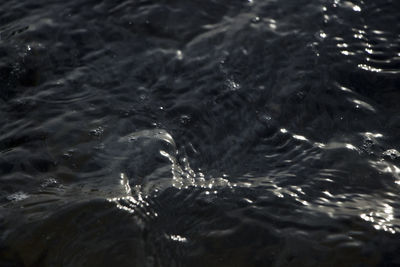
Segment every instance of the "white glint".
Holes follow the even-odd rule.
[[[239,89],[240,89],[240,84],[234,81],[229,79],[227,82],[228,82],[228,86],[230,90],[235,91]]]
[[[360,33],[356,34],[354,34],[353,37],[357,39],[363,39],[364,35]]]
[[[253,201],[247,198],[243,198],[243,200],[251,204],[252,202],[253,204]]]
[[[350,89],[346,87],[342,86],[338,86],[340,90],[341,90],[345,92],[353,93],[354,92]]]
[[[395,219],[393,207],[386,203],[381,204],[383,205],[378,206],[378,208],[376,211],[372,211],[368,213],[364,213],[360,214],[360,217],[364,220],[372,223],[374,228],[377,230],[382,230],[388,232],[392,234],[395,234],[399,229],[398,225],[399,221],[396,217]]]
[[[307,201],[303,200],[298,200],[298,202],[299,202],[305,206],[309,206],[310,205]]]
[[[365,48],[364,50],[369,54],[373,54],[375,52],[373,50],[369,48]]]
[[[340,51],[341,53],[342,54],[347,56],[351,55],[355,55],[355,53],[353,52],[345,51]]]
[[[174,241],[179,242],[180,242],[184,243],[188,241],[186,237],[183,237],[179,235],[170,235],[169,238]]]
[[[303,195],[306,195],[301,187],[297,186],[293,186],[293,189],[297,191]]]
[[[358,151],[358,150],[354,145],[350,144],[346,143],[348,144],[345,144],[345,148],[349,149],[350,150]]]
[[[327,146],[325,144],[318,142],[316,142],[315,145],[320,148],[324,148]]]
[[[382,138],[383,136],[383,135],[379,133],[366,132],[362,134],[364,136],[369,139],[378,138]]]
[[[395,149],[389,149],[385,151],[382,154],[385,156],[387,156],[391,158],[391,159],[395,159],[400,158],[400,152]]]
[[[376,112],[375,108],[373,107],[369,104],[363,101],[357,99],[353,99],[352,102],[359,106],[363,107],[363,108],[368,110],[372,112]]]
[[[372,34],[373,33],[377,35],[382,35],[386,33],[384,31],[376,30],[372,30]]]
[[[183,58],[183,54],[181,50],[177,50],[176,53],[176,57],[178,60],[182,60]]]
[[[322,148],[327,149],[339,149],[344,148],[355,151],[359,152],[359,149],[353,145],[349,143],[335,142],[330,142],[332,143],[328,143]]]
[[[382,69],[378,68],[375,68],[371,66],[369,66],[365,64],[358,64],[358,68],[368,71],[373,72],[382,72]]]
[[[295,139],[304,141],[308,141],[309,140],[305,137],[300,135],[295,135],[294,133],[293,138]]]
[[[333,197],[333,196],[330,192],[326,190],[327,191],[323,191],[323,193],[329,197]]]

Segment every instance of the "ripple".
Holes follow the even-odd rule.
[[[381,74],[395,75],[399,73],[399,59],[397,50],[399,35],[387,26],[391,25],[397,25],[393,20],[395,16],[390,16],[395,8],[391,8],[391,4],[381,6],[381,4],[369,4],[361,3],[361,5],[348,1],[342,1],[337,5],[333,4],[331,8],[325,7],[324,10],[327,18],[329,18],[327,22],[329,28],[337,30],[342,29],[337,33],[329,32],[335,41],[338,48],[342,48],[341,53],[345,56],[353,57],[352,61],[357,62],[358,68],[364,71]],[[350,8],[354,11],[359,12],[359,15],[351,15],[340,9]],[[345,25],[352,25],[352,29],[344,29]]]

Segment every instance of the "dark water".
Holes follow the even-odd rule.
[[[396,0],[363,1],[322,0],[144,1],[90,1],[27,1],[9,0],[0,3],[0,266],[400,266],[400,2]]]

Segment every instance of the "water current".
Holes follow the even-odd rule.
[[[7,0],[0,3],[0,266],[361,266],[400,266],[400,2],[396,0],[233,0],[229,1],[203,0],[109,0],[35,1]]]

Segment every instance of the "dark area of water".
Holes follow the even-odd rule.
[[[25,1],[9,0],[0,3],[0,266],[400,266],[400,2],[395,0],[364,1],[318,0],[150,1],[146,0],[60,1]]]

